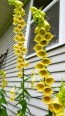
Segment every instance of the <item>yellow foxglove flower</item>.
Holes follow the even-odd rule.
[[[42,65],[49,66],[47,65],[51,64],[51,60],[48,58],[43,58],[41,62],[44,64]]]
[[[23,68],[24,67],[22,67],[19,65],[18,65],[15,67],[19,70]]]
[[[39,34],[37,34],[34,39],[35,42],[39,43],[40,39],[41,41],[42,36]]]
[[[39,32],[39,27],[36,27],[34,32],[37,33]]]
[[[35,85],[34,85],[36,80],[35,77],[35,75],[33,75],[31,81],[31,85],[32,89],[35,89]]]
[[[43,67],[43,66],[42,62],[38,62],[35,66],[35,68],[39,69],[40,71]]]
[[[18,49],[13,52],[17,55],[20,55],[21,53],[22,52]]]
[[[39,71],[39,75],[43,77],[41,78],[47,77],[48,73],[47,69],[43,68],[43,69]]]
[[[19,32],[18,35],[19,39],[20,38],[24,36],[22,32]]]
[[[44,27],[41,27],[39,31],[40,36],[41,35],[45,35],[46,32],[45,31]]]
[[[2,85],[1,83],[2,88],[5,88],[6,87],[8,83],[7,80],[2,81]]]
[[[53,104],[53,109],[55,113],[61,113],[59,112],[63,111],[63,107],[58,97],[56,97],[52,104]]]
[[[22,42],[18,42],[18,47],[22,47]]]
[[[15,98],[15,94],[14,94],[10,96],[10,101],[13,102],[14,102]]]
[[[17,25],[18,23],[17,19],[15,18],[14,17],[13,24],[13,25]]]
[[[23,20],[25,19],[21,20],[20,24],[23,28],[26,24],[25,21]]]
[[[11,95],[15,94],[15,87],[14,87],[10,90],[10,94],[13,94]]]
[[[18,47],[19,49],[18,44],[14,44],[13,49],[14,47],[14,50],[18,49]]]
[[[24,56],[20,55],[19,54],[18,59],[23,59],[23,57]]]
[[[52,103],[48,105],[48,109],[52,112],[54,112],[53,108],[53,104]]]
[[[40,82],[36,85],[36,89],[40,92],[43,92],[44,87],[44,85],[45,87],[44,82]]]
[[[14,39],[17,43],[19,41],[19,37],[16,35],[14,38]]]
[[[53,84],[54,80],[52,76],[50,75],[48,75],[45,79],[45,83],[46,85],[51,86]]]
[[[50,29],[50,25],[45,19],[44,22],[44,27],[46,31],[49,31]]]
[[[51,87],[45,86],[43,90],[43,92],[45,96],[49,96],[53,93],[53,89]]]
[[[37,51],[41,50],[42,47],[38,44],[36,44],[33,49]]]
[[[25,54],[28,50],[24,47],[22,49],[23,54],[24,52]]]
[[[44,96],[42,99],[42,101],[46,104],[51,104],[53,100],[52,99],[50,96]]]
[[[29,62],[25,60],[24,62],[24,66],[28,67],[29,66]]]
[[[38,57],[42,58],[47,56],[47,54],[45,50],[38,50],[40,51],[36,52],[37,56],[40,56]]]
[[[22,71],[20,71],[17,76],[21,78],[23,75]]]
[[[24,66],[24,62],[18,62],[18,67],[19,65],[22,69]]]
[[[17,20],[19,23],[23,20],[21,16],[19,16],[18,15]]]
[[[39,43],[39,45],[43,47],[45,46],[50,42],[47,40],[42,38]]]
[[[19,30],[16,26],[14,29],[14,33],[16,34],[19,33]]]
[[[23,28],[24,27],[20,24],[19,25],[18,23],[17,28],[20,32]]]
[[[22,36],[23,37],[19,38],[21,43],[24,43],[26,41],[24,37]]]
[[[50,40],[54,37],[50,32],[47,32],[45,35],[45,39]]]
[[[63,112],[58,113],[54,114],[54,116],[65,116],[65,113]]]
[[[18,57],[17,62],[19,64],[23,62],[23,59],[19,59]]]

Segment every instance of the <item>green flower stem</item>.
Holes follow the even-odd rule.
[[[25,84],[24,75],[24,67],[23,70],[23,100],[25,96],[24,95]]]

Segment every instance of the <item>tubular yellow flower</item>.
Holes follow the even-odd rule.
[[[10,101],[13,102],[14,102],[15,98],[15,94],[14,94],[10,96]]]
[[[59,112],[63,111],[63,107],[59,99],[57,98],[59,97],[56,97],[52,104],[53,104],[53,109],[55,113],[61,113]]]
[[[58,113],[54,114],[54,116],[65,116],[65,113],[63,112]]]
[[[47,54],[45,50],[38,50],[40,51],[36,52],[37,56],[40,56],[38,57],[42,58],[47,56]]]
[[[19,70],[21,70],[23,68],[19,65],[18,65],[15,67]]]
[[[38,62],[35,66],[35,68],[39,69],[40,71],[43,67],[43,66],[42,62]]]
[[[20,24],[19,25],[18,23],[17,28],[20,32],[23,28],[24,27]]]
[[[18,75],[17,76],[21,78],[23,75],[22,71],[18,72]]]
[[[22,47],[22,42],[18,42],[18,47]]]
[[[20,22],[20,24],[23,28],[26,24],[23,18]]]
[[[13,20],[13,25],[17,25],[18,23],[17,19],[15,17]]]
[[[47,32],[45,35],[45,39],[50,40],[54,37],[50,32]]]
[[[50,75],[46,77],[45,80],[45,84],[49,86],[51,86],[53,84],[54,80],[52,76]]]
[[[50,25],[45,19],[44,22],[44,27],[46,31],[49,31],[50,29]]]
[[[42,99],[42,101],[46,104],[51,104],[53,100],[52,99],[50,96],[44,96]]]
[[[19,55],[21,54],[21,51],[19,49],[15,49],[17,50],[14,50],[14,54]]]
[[[19,30],[16,26],[14,29],[14,33],[16,34],[19,33]]]
[[[21,55],[19,55],[17,61],[19,59],[23,59],[23,56]]]
[[[39,75],[43,77],[43,78],[47,76],[48,74],[48,73],[47,69],[43,68],[43,69],[39,71]]]
[[[51,60],[48,58],[43,58],[41,62],[44,64],[42,65],[49,66],[47,65],[51,64]]]
[[[1,85],[3,89],[6,87],[8,82],[6,81],[8,80],[3,80]]]
[[[23,53],[26,53],[28,51],[27,48],[23,47],[22,50]]]
[[[42,47],[38,44],[36,44],[33,49],[37,51],[41,50]]]
[[[49,42],[49,41],[45,39],[41,39],[39,43],[40,46],[46,46]]]
[[[39,27],[36,27],[34,32],[37,33],[39,32]]]
[[[21,16],[19,16],[18,15],[17,20],[19,23],[23,20]]]
[[[10,94],[13,94],[11,95],[15,94],[15,87],[14,87],[10,90]]]
[[[36,90],[37,88],[38,92],[43,92],[44,87],[44,85],[45,87],[44,82],[40,82],[36,85]]]
[[[17,62],[18,63],[24,62],[23,61],[23,59],[19,59],[18,57]]]
[[[19,38],[20,42],[23,43],[26,41],[24,37],[22,36],[23,37]]]
[[[17,42],[20,40],[18,36],[16,36],[18,35],[14,36],[14,40]]]
[[[14,50],[18,49],[18,47],[19,49],[18,44],[14,44],[13,49],[14,47]]]
[[[29,66],[29,62],[25,60],[24,62],[24,66],[27,67]]]
[[[53,93],[53,89],[51,87],[45,86],[43,90],[43,92],[45,96],[49,96]]]
[[[18,35],[19,39],[20,38],[24,36],[22,32],[19,32]]]
[[[45,31],[44,27],[41,27],[39,30],[39,34],[41,35],[45,35],[46,32]]]
[[[53,104],[52,103],[48,105],[48,109],[52,112],[54,112],[53,108]]]
[[[39,43],[39,41],[40,41],[42,36],[39,34],[37,34],[34,39],[35,42]]]

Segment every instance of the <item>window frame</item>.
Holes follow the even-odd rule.
[[[65,34],[64,32],[65,28],[65,23],[64,25],[65,17],[64,13],[65,15],[64,10],[65,5],[64,7],[65,1],[65,0],[55,0],[53,1],[45,8],[42,10],[45,12],[50,8],[58,1],[59,1],[59,42],[54,45],[52,45],[46,48],[47,52],[49,50],[51,50],[60,46],[64,45],[65,43],[65,38],[64,40]],[[28,39],[29,35],[29,31],[31,24],[35,21],[31,20],[31,13],[29,10],[29,20],[28,18],[29,22],[28,20],[28,26],[26,30],[26,38],[27,40],[26,47],[30,46],[29,45],[29,40]],[[27,56],[25,57],[28,58],[29,58],[36,55],[36,53],[33,53]],[[30,7],[34,5],[33,4],[34,0],[32,0],[31,3]]]

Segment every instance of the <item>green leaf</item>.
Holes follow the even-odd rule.
[[[18,103],[20,103],[22,107],[22,113],[25,114],[27,106],[27,104],[26,100],[22,100]]]
[[[8,116],[6,109],[0,109],[0,116]]]
[[[22,97],[23,93],[20,93],[16,98],[15,100],[18,100]]]
[[[48,114],[44,116],[52,116],[52,112],[49,110]]]
[[[27,90],[25,89],[24,91],[27,95],[31,97],[31,96]]]
[[[1,93],[2,99],[1,98],[2,102],[2,103],[7,104],[5,97],[3,93]]]

